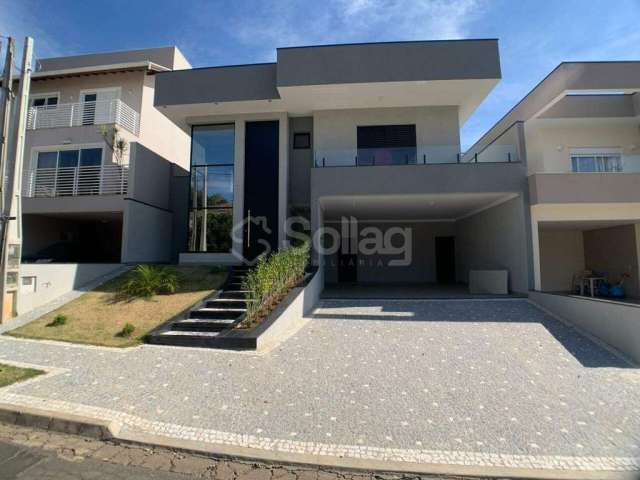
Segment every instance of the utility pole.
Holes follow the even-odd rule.
[[[21,197],[24,149],[26,130],[27,112],[32,66],[33,39],[26,36],[25,41],[17,104],[17,109],[15,119],[16,126],[13,137],[13,170],[12,181],[8,182],[7,205],[3,211],[5,227],[2,231],[2,247],[0,263],[0,294],[2,298],[2,307],[0,311],[0,323],[5,322],[17,314],[19,287],[19,273],[21,257],[22,238]],[[9,171],[5,166],[5,173]]]
[[[0,120],[2,129],[0,133],[0,179],[6,178],[6,167],[9,151],[9,135],[11,119],[11,106],[13,99],[13,81],[12,68],[15,51],[15,42],[13,38],[9,37],[7,41],[7,47],[2,82],[2,91],[3,95],[1,97],[2,103]],[[0,217],[5,214],[4,206],[6,198],[5,184],[3,180],[0,184]],[[0,236],[4,229],[5,223],[3,217],[0,220]]]

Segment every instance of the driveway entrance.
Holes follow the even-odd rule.
[[[432,464],[483,467],[510,467],[570,470],[640,470],[640,373],[630,364],[539,310],[524,299],[486,300],[404,300],[323,300],[304,327],[275,350],[263,354],[153,346],[122,349],[111,349],[0,337],[0,363],[24,362],[43,369],[55,368],[52,374],[0,389],[0,403],[26,406],[118,421],[124,436],[160,435],[164,440],[201,442],[214,452],[217,444],[251,449],[281,458],[298,455],[297,460],[397,462],[393,468]]]

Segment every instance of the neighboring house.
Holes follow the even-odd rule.
[[[190,68],[190,64],[176,47],[146,49],[45,59],[38,60],[32,77],[25,147],[22,215],[23,241],[23,262],[42,261],[94,263],[146,262],[168,262],[176,258],[174,231],[173,205],[175,185],[186,181],[189,167],[189,136],[157,111],[153,104],[157,72]]]
[[[497,40],[464,40],[375,43],[285,48],[278,49],[275,63],[202,68],[156,74],[155,107],[192,136],[191,170],[192,186],[185,212],[190,217],[188,246],[180,256],[182,262],[233,262],[254,258],[266,248],[274,249],[287,244],[287,218],[294,214],[308,217],[312,234],[333,226],[337,242],[354,247],[376,227],[388,237],[381,252],[364,255],[353,247],[325,253],[315,248],[315,260],[326,283],[467,282],[471,270],[497,269],[508,272],[510,291],[527,292],[531,285],[527,167],[523,160],[523,129],[516,125],[505,148],[490,148],[473,157],[460,154],[460,128],[501,78]],[[393,232],[408,227],[412,231],[410,238],[397,237]]]
[[[560,64],[474,145],[467,155],[482,150],[498,150],[511,142],[509,131],[524,129],[525,147],[529,188],[534,280],[533,289],[543,291],[570,291],[581,271],[590,270],[615,284],[626,273],[625,290],[629,296],[640,298],[640,117],[640,62],[573,62]]]

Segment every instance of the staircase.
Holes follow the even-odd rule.
[[[225,336],[235,325],[243,319],[246,312],[245,291],[242,290],[242,283],[250,267],[244,266],[233,266],[225,282],[222,286],[219,295],[205,299],[187,313],[184,318],[175,319],[161,329],[149,334],[146,339],[148,343],[166,345],[194,347],[217,347],[224,343],[225,348],[242,347],[240,339]]]

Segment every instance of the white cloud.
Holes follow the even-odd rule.
[[[378,32],[386,36],[393,36],[409,39],[455,39],[468,37],[465,27],[479,14],[480,1],[476,0],[458,0],[452,1],[436,0],[340,0],[342,14],[346,17],[348,25],[355,29],[356,34]]]
[[[231,37],[243,45],[260,49],[260,58],[273,60],[276,47],[330,43],[369,41],[427,39],[453,39],[469,37],[466,27],[480,12],[480,0],[331,0],[316,3],[281,0],[254,8],[251,12],[241,9],[230,18],[224,19],[224,27]]]

